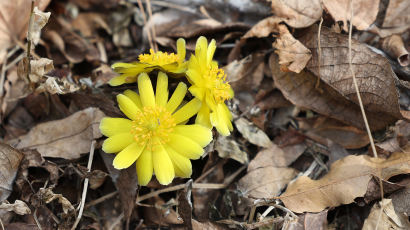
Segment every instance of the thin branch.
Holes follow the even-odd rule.
[[[74,224],[71,229],[71,230],[75,230],[80,221],[80,220],[82,216],[85,204],[86,197],[87,193],[88,183],[89,183],[89,179],[87,176],[84,181],[84,183],[82,197],[80,205],[79,214]],[[90,152],[88,161],[87,170],[88,174],[91,170],[91,168],[94,154],[95,146],[96,141],[94,139],[91,144]]]

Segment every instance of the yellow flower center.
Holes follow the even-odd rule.
[[[151,48],[150,50],[150,54],[143,54],[139,55],[139,61],[142,63],[161,66],[173,63],[178,62],[179,58],[177,54],[173,53],[168,54],[167,52],[160,52],[162,51],[154,52]]]
[[[169,135],[173,130],[176,125],[174,118],[172,118],[171,113],[162,107],[144,107],[142,111],[138,112],[136,120],[133,121],[133,127],[132,132],[134,136],[135,141],[141,146],[147,144],[147,147],[152,148],[157,145],[167,143],[169,140]]]
[[[222,69],[215,67],[211,67],[206,73],[204,76],[206,84],[205,85],[208,90],[210,90],[211,95],[213,95],[216,102],[218,103],[222,103],[226,100],[230,99],[232,97],[231,92],[231,87],[227,81],[226,83],[226,75]]]

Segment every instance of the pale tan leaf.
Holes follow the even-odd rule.
[[[385,38],[382,42],[382,49],[390,56],[397,60],[400,65],[403,66],[407,66],[410,64],[410,60],[409,53],[406,48],[401,37],[401,36],[395,34]],[[410,9],[410,4],[409,7]]]
[[[279,23],[283,21],[284,20],[276,16],[271,16],[260,21],[251,28],[242,38],[242,39],[246,39],[252,37],[256,37],[260,38],[265,37],[272,33],[278,33],[279,31]]]
[[[369,215],[365,221],[363,225],[362,230],[371,230],[376,229],[380,229],[399,230],[410,229],[410,223],[408,219],[405,215],[395,212],[391,199],[384,199],[378,203],[375,203],[372,208]],[[382,207],[383,209],[381,215],[380,214]]]
[[[389,28],[394,27],[402,29],[396,33],[398,33],[398,34],[405,31],[406,29],[410,27],[410,1],[406,0],[390,0],[387,8],[386,13],[383,24],[383,28]]]
[[[33,44],[32,48],[39,43],[41,34],[41,30],[47,23],[51,14],[50,12],[43,12],[36,7],[35,7],[33,11],[33,23],[31,29],[31,41]]]
[[[63,211],[66,215],[69,211],[74,211],[74,208],[70,201],[61,194],[55,194],[52,190],[51,188],[40,188],[39,192],[38,193],[41,198],[43,202],[48,203],[53,202],[51,201],[57,200],[62,206]]]
[[[274,14],[282,19],[290,26],[296,28],[302,28],[307,27],[319,20],[322,15],[322,9],[320,0],[306,0],[302,1],[298,0],[272,0],[272,5],[271,3],[272,10]]]
[[[273,47],[276,48],[275,53],[277,53],[279,57],[279,64],[286,66],[288,70],[298,73],[303,70],[310,59],[312,55],[310,50],[305,47],[304,45],[294,38],[285,25],[279,25],[279,36],[275,42],[273,43]]]
[[[260,129],[244,118],[239,118],[234,122],[238,131],[242,134],[244,138],[248,140],[249,142],[258,146],[267,148],[273,145],[272,144],[272,143],[266,133],[265,133]]]
[[[410,155],[405,152],[410,152],[410,145],[402,152],[396,152],[389,159],[374,158],[364,155],[357,156],[351,155],[341,159],[332,164],[329,173],[318,180],[313,180],[306,176],[302,176],[288,186],[287,190],[279,197],[284,203],[286,207],[295,212],[319,212],[323,210],[327,207],[335,207],[344,204],[348,204],[353,202],[356,197],[361,197],[366,193],[369,182],[373,175],[380,176],[381,179],[386,180],[393,176],[410,173]]]
[[[235,140],[235,139],[230,136],[225,137],[225,136],[220,135],[219,137],[218,135],[215,145],[215,149],[218,153],[218,156],[222,158],[230,158],[239,162],[243,164],[248,163],[249,159],[248,158],[248,154],[244,151],[241,150],[240,146]]]
[[[0,142],[0,202],[4,200],[9,196],[12,191],[12,186],[21,161],[23,157],[23,154],[17,150],[6,144]]]
[[[40,82],[44,77],[44,75],[54,69],[53,62],[54,61],[46,58],[41,58],[37,60],[32,60],[30,61],[31,69],[29,76],[31,82],[36,83]],[[19,73],[21,77],[25,76],[26,72],[26,70],[22,71],[20,70]],[[20,65],[19,65],[19,69],[22,66]]]
[[[46,81],[45,82],[40,84],[35,90],[38,93],[47,92],[51,94],[63,94],[72,93],[77,91],[81,88],[79,86],[75,84],[70,82],[65,78],[60,79],[55,77],[47,77]]]
[[[7,200],[0,204],[0,211],[12,211],[17,214],[19,215],[23,215],[30,214],[31,212],[30,208],[28,207],[26,203],[20,200],[16,200],[13,204],[10,204]]]
[[[356,0],[352,1],[353,3],[353,21],[351,18],[350,0],[323,0],[323,6],[326,11],[337,21],[342,21],[344,25],[344,30],[347,31],[347,21],[352,21],[353,25],[359,30],[364,30],[368,28],[375,20],[379,9],[379,0]]]
[[[90,108],[79,111],[64,119],[47,122],[40,124],[31,129],[29,133],[19,138],[21,140],[16,147],[21,148],[36,149],[44,157],[55,157],[67,159],[74,159],[79,158],[81,154],[89,152],[92,140],[93,140],[102,136],[98,128],[100,120],[104,117],[104,113],[100,110],[96,108]]]

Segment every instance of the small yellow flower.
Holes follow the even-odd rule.
[[[232,116],[224,101],[233,98],[234,93],[228,82],[226,82],[226,76],[223,70],[218,67],[218,63],[212,60],[216,47],[216,43],[214,39],[208,44],[206,37],[200,37],[197,41],[195,51],[195,55],[192,55],[188,63],[188,69],[186,73],[189,80],[192,85],[189,90],[194,96],[204,102],[196,118],[196,123],[211,128],[212,126],[216,127],[217,131],[223,135],[229,135],[233,129],[231,121],[232,121]]]
[[[137,78],[139,94],[130,90],[118,95],[117,99],[120,110],[130,119],[120,118],[102,118],[100,125],[100,129],[103,134],[108,137],[103,144],[103,150],[107,153],[118,153],[113,162],[114,168],[121,169],[129,167],[136,161],[137,174],[140,185],[146,185],[151,179],[153,173],[155,173],[157,180],[164,185],[170,184],[175,176],[186,178],[191,176],[192,170],[190,159],[198,159],[204,152],[203,147],[209,144],[212,139],[212,133],[210,129],[197,124],[185,125],[186,121],[196,114],[201,106],[201,101],[195,98],[179,108],[187,91],[187,86],[180,82],[169,100],[168,83],[168,76],[160,71],[158,75],[155,95],[150,79],[146,73],[141,73]]]
[[[182,73],[186,71],[186,67],[185,56],[186,55],[185,40],[181,38],[177,40],[177,54],[173,53],[161,52],[162,51],[155,52],[151,49],[149,54],[143,54],[139,55],[139,61],[134,63],[116,63],[111,66],[115,72],[120,73],[120,75],[115,77],[108,82],[112,86],[116,86],[121,85],[127,83],[132,83],[137,82],[137,76],[143,72],[148,73],[155,69],[159,69],[165,72],[168,72],[178,74]]]

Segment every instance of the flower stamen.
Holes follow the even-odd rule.
[[[179,58],[177,54],[173,53],[161,52],[162,51],[154,52],[151,48],[150,50],[150,54],[143,54],[139,55],[139,61],[142,63],[148,64],[161,66],[173,63],[178,62]]]

